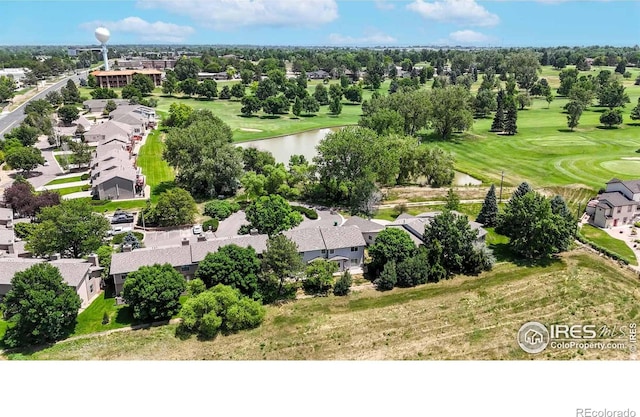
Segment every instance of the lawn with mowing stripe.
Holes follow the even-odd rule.
[[[76,176],[74,177],[62,178],[53,180],[44,185],[46,186],[61,184],[83,181],[82,177],[80,176]]]
[[[105,298],[103,292],[99,297],[94,300],[90,306],[78,315],[75,329],[72,336],[82,335],[120,328],[132,325],[134,321],[128,306],[122,305],[116,305],[115,298]],[[101,324],[105,313],[107,313],[109,320],[108,324]]]
[[[143,332],[126,332],[62,343],[27,356],[13,356],[9,358],[60,360],[231,360],[301,360],[449,359],[462,360],[514,359],[518,360],[563,359],[629,359],[629,352],[624,350],[606,350],[548,349],[539,355],[529,355],[519,348],[516,341],[517,332],[523,323],[534,320],[544,323],[627,323],[638,318],[638,309],[630,307],[640,303],[637,279],[634,274],[583,250],[577,250],[552,261],[521,266],[506,262],[497,264],[492,271],[473,277],[459,276],[439,283],[381,293],[371,289],[361,289],[346,297],[333,296],[304,299],[278,306],[268,306],[265,321],[259,328],[226,336],[220,335],[211,341],[201,341],[194,337],[183,341],[175,336],[176,325],[149,329]]]
[[[143,175],[145,175],[146,183],[151,187],[153,196],[153,188],[164,182],[172,182],[175,176],[173,170],[162,157],[164,147],[163,138],[165,133],[160,130],[153,130],[146,139],[145,143],[141,148],[137,160],[137,164],[142,170]]]
[[[7,328],[8,327],[8,323],[5,321],[1,319],[0,320],[0,341],[3,338]]]
[[[633,251],[624,241],[614,238],[604,231],[596,227],[586,224],[581,227],[581,234],[588,240],[617,254],[632,265],[638,265],[637,260]]]
[[[51,191],[54,191],[58,193],[62,196],[70,194],[79,192],[88,191],[88,185],[78,185],[80,186],[76,186],[64,188],[59,188]]]

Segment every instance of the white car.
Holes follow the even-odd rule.
[[[198,235],[202,233],[203,232],[202,227],[201,225],[194,225],[192,229],[194,235]]]

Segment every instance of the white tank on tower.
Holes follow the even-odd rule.
[[[107,28],[103,27],[99,27],[95,30],[94,34],[96,38],[100,43],[102,47],[102,51],[104,63],[104,67],[105,71],[109,71],[109,67],[106,44],[110,38],[110,32]]]

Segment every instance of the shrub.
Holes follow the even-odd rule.
[[[108,324],[110,320],[109,317],[108,313],[106,311],[103,313],[102,324],[104,325]]]
[[[219,220],[214,218],[215,219],[209,219],[202,223],[202,227],[203,231],[207,231],[211,230],[213,232],[217,231],[217,229],[219,225]]]
[[[338,265],[334,262],[321,259],[313,261],[306,269],[305,274],[306,277],[302,284],[303,289],[306,294],[326,296],[333,286],[333,273],[338,270]]]
[[[251,225],[248,225],[247,224],[240,226],[240,228],[238,230],[238,234],[241,235],[245,235],[249,234],[251,229]]]
[[[238,211],[240,208],[239,204],[234,202],[230,202],[225,200],[212,200],[214,201],[207,202],[204,207],[204,214],[215,219],[222,220],[226,219],[232,214]]]
[[[345,271],[341,277],[337,281],[334,286],[333,293],[336,296],[345,296],[349,294],[352,283],[352,279],[351,275],[349,271]]]
[[[142,241],[144,237],[143,233],[133,231],[135,232],[129,232],[119,233],[113,236],[112,243],[112,244],[117,245],[119,245],[123,243],[125,237],[128,233],[132,233],[138,240],[138,241]]]
[[[15,223],[14,226],[14,232],[17,237],[21,239],[23,239],[27,238],[32,231],[33,231],[37,224],[19,222],[21,223]]]
[[[186,289],[186,282],[184,276],[174,269],[168,262],[162,265],[143,266],[128,275],[123,287],[122,294],[125,302],[131,306],[134,320],[149,321],[169,319],[180,310],[180,296]]]
[[[390,261],[385,264],[381,274],[374,282],[376,289],[380,291],[385,291],[390,290],[394,288],[397,282],[396,261]]]
[[[307,208],[303,206],[292,205],[291,207],[293,210],[298,212],[302,214],[306,217],[311,220],[315,220],[318,219],[318,213],[313,209]]]
[[[86,184],[88,185],[85,185],[81,186],[81,191],[89,191],[90,187],[90,185]]]
[[[83,174],[82,174],[80,178],[83,181],[88,180],[90,177],[91,176],[87,173]]]

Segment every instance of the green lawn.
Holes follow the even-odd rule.
[[[3,338],[7,328],[8,327],[8,323],[5,321],[1,319],[0,320],[0,341]]]
[[[94,333],[98,332],[130,326],[134,321],[130,311],[129,307],[124,305],[116,306],[114,298],[105,298],[103,293],[85,310],[77,316],[77,324],[72,336]],[[109,323],[105,325],[102,324],[103,316],[106,311],[109,317]]]
[[[638,265],[637,260],[631,248],[623,241],[612,237],[604,231],[596,227],[586,224],[581,227],[581,234],[588,240],[617,254],[632,265]]]
[[[56,179],[51,181],[46,184],[45,185],[45,186],[63,184],[75,182],[83,181],[81,177],[82,176],[75,176],[73,177]]]
[[[173,170],[162,157],[164,146],[163,139],[164,133],[158,129],[150,133],[140,151],[137,160],[137,164],[141,169],[146,178],[146,182],[152,189],[152,198],[157,196],[158,193],[156,189],[159,185],[173,182],[175,176]]]
[[[65,188],[61,188],[53,190],[53,191],[57,192],[62,196],[70,194],[79,192],[86,191],[87,185],[81,185],[77,186],[69,187]]]

